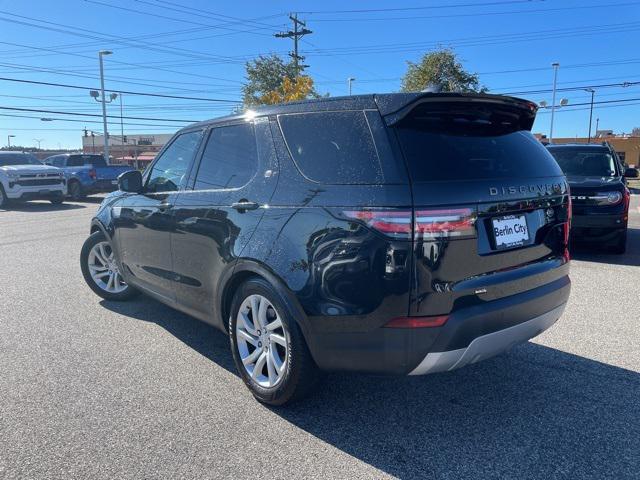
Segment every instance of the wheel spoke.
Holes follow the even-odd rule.
[[[274,367],[279,377],[282,373],[282,372],[284,364],[278,357],[277,350],[274,345],[270,345],[269,350],[269,356]]]
[[[265,298],[261,297],[260,300],[259,308],[257,317],[260,327],[263,328],[266,326],[267,322],[267,310],[269,306],[268,302]]]
[[[105,277],[110,275],[110,272],[109,272],[105,270],[100,272],[95,272],[93,275],[94,278],[101,279]]]
[[[270,331],[273,331],[277,329],[282,328],[282,322],[278,316],[274,321],[271,322],[266,325],[266,329]]]
[[[256,338],[248,332],[237,328],[236,333],[237,331],[237,336],[240,337],[249,343],[256,347],[258,346],[258,342]]]
[[[108,257],[109,257],[106,253],[106,251],[104,247],[105,243],[101,243],[97,245],[100,253],[101,259],[101,260],[105,266],[106,265],[108,264]]]
[[[244,327],[246,331],[254,335],[257,333],[252,323],[249,319],[246,313],[242,312],[239,312]]]
[[[258,318],[261,300],[258,296],[255,295],[251,297],[251,315],[253,324],[255,330],[258,330],[261,326]]]
[[[109,273],[109,277],[106,288],[108,290],[112,290],[113,286],[113,274],[111,273]]]
[[[262,350],[258,348],[256,348],[253,352],[246,357],[242,359],[243,364],[246,365],[250,365],[254,363],[260,356],[262,352]]]
[[[252,377],[255,381],[260,374],[261,374],[265,364],[267,357],[266,353],[262,351],[255,365],[252,373]]]
[[[269,354],[266,355],[266,360],[268,375],[269,383],[270,385],[274,385],[278,377],[275,367],[273,363],[273,356]]]
[[[269,337],[271,341],[277,343],[286,348],[287,346],[286,339],[281,335],[270,333]]]

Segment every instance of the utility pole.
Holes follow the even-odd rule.
[[[120,107],[120,112],[121,134],[121,155],[122,159],[124,159],[125,147],[124,143],[124,139],[123,118],[123,100],[122,95],[123,94],[119,93]]]
[[[592,88],[588,88],[584,90],[590,93],[591,93],[591,103],[590,107],[589,126],[588,139],[588,143],[590,143],[591,139],[591,133],[592,119],[594,102],[594,98],[595,90]]]
[[[109,141],[107,125],[106,102],[105,96],[104,75],[103,60],[103,56],[112,54],[112,52],[107,50],[100,50],[99,53],[100,79],[101,83],[101,97],[103,120],[104,149],[104,156],[105,162],[108,166],[110,164],[109,159]]]
[[[557,62],[553,62],[552,66],[554,70],[553,91],[552,96],[551,115],[550,128],[549,143],[553,143],[553,136],[554,116],[556,104],[556,99],[557,79],[558,69],[560,64]]]
[[[599,125],[599,118],[596,118],[596,130],[594,138],[597,138]]]
[[[38,144],[38,150],[42,149],[41,148],[41,142],[45,139],[34,139],[32,140]]]
[[[298,43],[299,39],[305,35],[313,33],[312,31],[306,28],[306,23],[300,20],[298,20],[297,13],[288,15],[293,23],[293,29],[286,32],[280,32],[273,35],[278,38],[293,38],[294,42],[294,50],[288,54],[293,60],[296,76],[299,76],[301,71],[309,65],[302,64],[304,56],[299,55]]]

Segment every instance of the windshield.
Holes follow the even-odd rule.
[[[571,148],[562,147],[558,148],[549,148],[549,150],[556,160],[560,167],[566,175],[583,176],[611,177],[616,175],[616,170],[615,161],[612,155],[606,150],[578,148],[575,149]]]
[[[31,165],[43,165],[35,156],[25,153],[5,153],[0,155],[0,166],[8,166]]]

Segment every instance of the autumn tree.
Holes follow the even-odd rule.
[[[426,88],[431,87],[443,92],[483,92],[487,89],[480,85],[478,74],[467,72],[452,49],[442,49],[425,54],[420,61],[416,63],[409,61],[407,71],[402,80],[402,92],[422,91]]]
[[[245,106],[279,103],[318,97],[313,85],[313,80],[308,76],[299,74],[293,63],[287,63],[277,55],[260,56],[246,64],[246,81],[242,88],[243,96],[243,102]]]

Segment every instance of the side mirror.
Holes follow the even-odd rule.
[[[139,193],[142,191],[143,182],[141,172],[137,170],[131,170],[121,174],[117,177],[118,187],[119,190],[124,192]]]
[[[624,176],[627,178],[638,178],[640,175],[640,171],[636,168],[627,168],[625,171]]]

